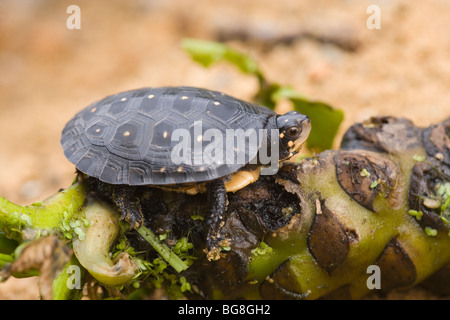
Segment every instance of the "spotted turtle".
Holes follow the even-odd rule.
[[[63,129],[61,141],[65,156],[74,164],[79,172],[107,184],[116,186],[115,201],[122,212],[122,217],[136,227],[144,221],[135,199],[133,207],[126,204],[133,201],[133,195],[126,191],[126,186],[150,186],[169,189],[187,193],[208,192],[211,209],[206,221],[210,228],[206,240],[209,248],[215,247],[223,238],[219,232],[224,218],[227,200],[226,193],[236,191],[256,180],[261,172],[269,166],[268,162],[261,161],[262,149],[278,167],[279,162],[289,158],[298,152],[310,133],[310,121],[308,117],[294,111],[279,115],[266,107],[243,101],[220,92],[192,87],[158,87],[133,90],[112,95],[92,104],[75,115]]]

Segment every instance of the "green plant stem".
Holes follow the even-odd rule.
[[[18,246],[18,242],[14,240],[7,238],[4,232],[0,231],[0,253],[3,254],[9,254],[13,253],[17,246]]]
[[[27,206],[23,206],[13,203],[0,196],[0,230],[2,230],[0,241],[0,248],[7,248],[2,253],[9,253],[15,249],[11,247],[11,239],[20,243],[26,240],[30,240],[30,234],[35,235],[44,230],[49,234],[61,232],[61,221],[73,218],[80,210],[85,202],[85,195],[83,185],[76,183],[45,200],[41,203],[37,203]],[[141,235],[162,257],[162,258],[178,272],[185,271],[188,267],[176,254],[172,252],[168,246],[161,242],[151,231],[144,227],[142,227],[137,230]],[[0,255],[0,263],[4,264],[12,262],[12,256],[5,254]],[[34,231],[30,233],[22,232],[26,229]],[[64,292],[58,295],[66,296]]]
[[[76,183],[59,192],[40,203],[36,203],[31,205],[23,206],[13,203],[0,196],[0,230],[3,230],[5,234],[8,238],[20,241],[27,240],[21,231],[26,228],[31,228],[37,230],[46,230],[51,232],[60,226],[60,222],[63,217],[69,218],[78,211],[85,201],[85,194],[82,185]]]
[[[161,257],[179,273],[187,269],[188,267],[185,262],[182,261],[175,253],[171,251],[169,247],[163,243],[159,241],[158,237],[148,229],[141,225],[137,230],[140,235],[161,255]]]
[[[2,268],[6,265],[13,262],[14,260],[13,256],[12,255],[4,254],[0,253],[0,268]]]
[[[75,255],[72,256],[70,260],[59,274],[53,281],[52,289],[53,300],[69,300],[80,299],[82,295],[82,282],[86,274],[86,270],[82,267]],[[77,284],[73,282],[78,280],[81,281]],[[71,266],[71,270],[67,269]]]

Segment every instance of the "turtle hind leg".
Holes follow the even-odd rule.
[[[143,224],[144,218],[142,211],[142,207],[139,198],[135,194],[132,188],[124,186],[115,186],[113,193],[113,200],[116,205],[121,211],[121,219],[126,221],[130,224],[132,229],[138,227]]]
[[[208,196],[208,201],[211,207],[208,215],[206,220],[206,224],[208,229],[206,241],[208,255],[216,255],[220,250],[220,243],[226,240],[220,232],[222,227],[225,223],[225,218],[227,203],[227,195],[225,185],[223,179],[218,179],[211,182],[207,184]]]

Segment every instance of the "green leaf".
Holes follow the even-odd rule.
[[[202,40],[188,38],[184,38],[182,42],[183,49],[190,54],[191,58],[205,67],[209,67],[211,64],[224,61],[232,63],[235,66],[243,73],[257,76],[259,78],[261,75],[257,62],[248,55],[238,51],[224,44],[217,42]]]
[[[276,100],[274,100],[274,96],[275,97],[277,92],[281,88],[279,84],[274,83],[270,84],[266,82],[265,81],[263,77],[262,78],[263,82],[260,82],[260,87],[258,91],[255,96],[255,102],[260,105],[262,105],[271,109],[274,110],[276,106]]]
[[[259,82],[259,89],[255,97],[256,103],[263,105],[271,109],[275,108],[277,100],[282,99],[287,99],[291,100],[294,106],[295,110],[307,115],[311,119],[312,129],[307,144],[309,148],[319,151],[332,148],[333,142],[343,118],[343,112],[333,108],[324,102],[316,101],[311,101],[301,95],[295,90],[291,88],[267,81],[262,72],[259,68],[257,62],[248,55],[221,43],[195,39],[187,38],[182,41],[182,48],[190,54],[191,58],[195,61],[206,67],[218,62],[228,62],[234,65],[243,73],[256,76]]]
[[[315,150],[320,151],[332,148],[334,140],[344,116],[343,112],[341,110],[335,109],[326,103],[318,101],[311,101],[301,95],[295,90],[289,87],[281,87],[273,93],[272,99],[275,101],[282,99],[289,99],[293,104],[295,110],[308,116],[311,120],[311,132],[307,142],[308,147]]]

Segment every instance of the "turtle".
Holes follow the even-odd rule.
[[[62,132],[61,143],[65,155],[79,173],[114,187],[114,200],[121,212],[121,218],[129,222],[132,228],[136,228],[144,222],[138,199],[134,199],[127,186],[149,186],[193,194],[206,191],[209,200],[210,211],[206,219],[208,230],[206,242],[209,249],[216,247],[224,239],[220,232],[226,212],[227,192],[234,192],[257,180],[264,170],[269,168],[267,157],[271,155],[276,167],[297,153],[309,135],[311,127],[310,118],[294,110],[280,115],[267,107],[244,101],[218,91],[186,86],[168,86],[164,87],[149,87],[126,91],[108,96],[88,106],[76,114],[65,126]],[[262,161],[262,150],[265,150],[266,160]]]

